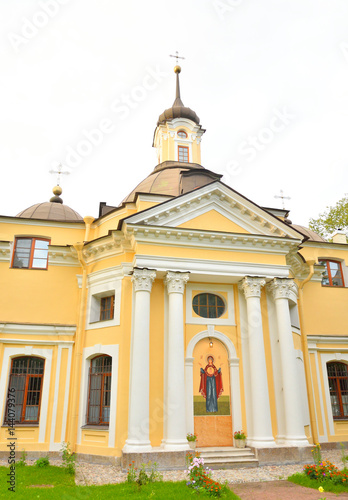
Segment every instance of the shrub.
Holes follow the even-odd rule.
[[[154,463],[148,462],[148,464],[142,463],[138,473],[133,460],[129,465],[127,472],[127,477],[126,481],[130,483],[136,483],[140,486],[157,481],[162,481],[163,477],[157,470],[157,464],[155,461]],[[146,466],[150,470],[146,471]]]
[[[76,461],[76,456],[74,452],[73,453],[70,447],[70,443],[64,443],[63,441],[61,450],[62,454],[62,460],[63,462],[62,467],[65,467],[68,473],[73,474],[75,473]]]
[[[44,456],[46,457],[42,457],[37,460],[36,459],[35,466],[40,467],[45,467],[49,466],[49,460],[48,456]]]
[[[21,453],[21,457],[19,461],[15,464],[18,466],[25,466],[27,465],[26,461],[27,457],[27,454],[25,450],[23,449]]]

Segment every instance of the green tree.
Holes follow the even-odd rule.
[[[323,237],[329,239],[333,232],[338,229],[348,230],[348,195],[346,195],[337,202],[335,206],[326,207],[327,209],[325,212],[321,213],[317,219],[313,218],[309,219],[309,228],[317,233]]]

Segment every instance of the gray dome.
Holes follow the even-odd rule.
[[[75,211],[68,206],[60,203],[54,202],[42,202],[34,205],[20,212],[17,216],[21,218],[40,219],[46,220],[67,221],[74,222],[83,221],[83,218]]]

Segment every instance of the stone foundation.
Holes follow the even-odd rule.
[[[143,464],[147,465],[150,461],[152,464],[156,462],[158,470],[167,470],[186,469],[186,462],[185,460],[187,452],[185,451],[165,451],[159,448],[154,448],[152,451],[143,453],[123,453],[122,458],[122,469],[127,470],[130,463],[134,462],[134,466],[138,468]]]
[[[255,448],[251,447],[252,452],[254,453],[259,462],[259,466],[266,465],[277,465],[309,463],[313,463],[313,459],[311,451],[313,449],[313,445],[308,445],[303,447],[291,446],[278,446],[270,448]]]

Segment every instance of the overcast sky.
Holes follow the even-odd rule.
[[[144,178],[153,170],[157,162],[152,140],[159,113],[173,104],[175,90],[174,59],[168,56],[178,51],[182,55],[181,92],[183,103],[196,111],[206,132],[202,141],[202,165],[224,175],[224,182],[262,206],[282,208],[282,201],[274,198],[283,188],[292,221],[303,225],[342,197],[348,190],[348,4],[345,0],[180,0],[173,2],[158,0],[0,0],[1,37],[0,54],[0,150],[1,182],[0,215],[13,215],[33,204],[49,200],[57,176],[48,173],[60,161],[70,173],[61,177],[64,202],[83,215],[98,216],[99,201],[116,206]]]

